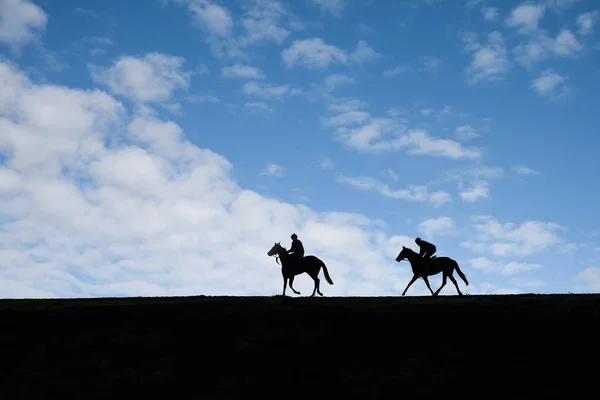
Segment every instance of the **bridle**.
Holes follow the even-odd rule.
[[[278,265],[281,265],[280,261],[279,263],[279,258],[278,254],[274,254],[273,256],[274,256]]]

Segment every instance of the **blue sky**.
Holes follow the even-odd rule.
[[[597,137],[600,72],[597,3],[583,0],[542,0],[537,2],[420,0],[398,2],[375,0],[235,0],[91,1],[87,2],[3,0],[0,6],[0,86],[10,88],[0,95],[1,227],[0,297],[56,297],[193,294],[270,295],[281,291],[280,268],[265,254],[275,240],[289,246],[289,234],[297,231],[308,252],[324,259],[336,284],[321,286],[325,295],[399,295],[410,278],[409,264],[393,261],[403,244],[416,250],[415,236],[435,242],[439,254],[457,259],[471,282],[465,293],[581,292],[600,291],[600,245],[596,215]],[[310,278],[302,276],[295,285],[302,291],[312,290]],[[409,294],[427,295],[422,281],[410,288]],[[455,294],[451,284],[441,294]],[[437,288],[441,276],[431,279]]]

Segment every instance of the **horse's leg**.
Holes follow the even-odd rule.
[[[313,291],[311,295],[310,296],[310,297],[314,297],[317,287],[317,279],[313,276],[311,275],[312,278],[314,283]]]
[[[320,296],[323,296],[319,289],[320,284],[320,280],[316,274],[312,274],[309,276],[311,276],[314,282],[314,288],[312,293],[310,297],[314,297],[316,291]]]
[[[289,286],[294,293],[300,295],[301,293],[293,288],[293,282],[295,277],[293,274],[289,279]]]
[[[448,277],[452,282],[455,286],[459,295],[462,296],[463,294],[460,290],[458,284],[456,280],[451,273]]]
[[[285,296],[286,287],[288,278],[284,276],[283,279],[284,280],[283,287],[283,296]]]
[[[417,274],[416,276],[415,274],[409,283],[402,294],[402,296],[405,296],[406,293],[409,288],[418,278]]]
[[[428,280],[427,275],[424,275],[423,278],[425,282],[427,287],[430,291],[432,295],[433,297],[434,295],[434,293],[430,286],[430,284]]]
[[[321,296],[323,296],[323,295],[320,291],[320,279],[317,277],[315,281],[316,283],[316,289],[317,293]]]
[[[443,278],[442,283],[439,289],[435,292],[435,296],[437,296],[443,287],[446,285],[447,281],[447,276],[445,272],[443,272]]]

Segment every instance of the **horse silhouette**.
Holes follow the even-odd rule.
[[[457,281],[453,276],[453,271],[456,270],[458,274],[468,287],[469,283],[464,273],[461,271],[457,262],[451,258],[447,257],[434,257],[429,260],[429,264],[425,263],[423,258],[417,253],[411,249],[403,246],[401,251],[396,258],[397,263],[407,258],[410,263],[414,275],[402,294],[404,296],[409,287],[419,278],[423,278],[428,288],[433,296],[437,296],[441,290],[446,284],[448,277],[455,286],[459,295],[463,295],[459,288]],[[442,284],[438,290],[434,293],[431,288],[427,276],[437,275],[438,273],[443,272],[443,277]]]
[[[295,276],[306,272],[314,281],[314,288],[310,297],[314,297],[316,291],[320,296],[324,296],[320,291],[320,279],[317,277],[322,266],[325,278],[329,284],[333,285],[334,283],[330,277],[326,266],[324,262],[315,256],[311,255],[305,256],[296,262],[292,258],[288,253],[285,247],[281,246],[280,242],[276,242],[266,255],[270,256],[277,255],[281,261],[283,281],[283,296],[285,296],[287,282],[289,279],[289,286],[294,293],[300,295],[301,293],[293,288],[293,283]]]

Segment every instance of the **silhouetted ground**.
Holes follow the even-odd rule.
[[[600,295],[524,295],[520,296],[471,296],[346,298],[214,297],[106,299],[80,300],[0,300],[1,354],[0,394],[2,399],[29,399],[166,398],[170,399],[299,398],[399,398],[417,394],[488,398],[495,398],[501,395],[547,397],[551,395],[590,396],[597,391],[598,376]]]

